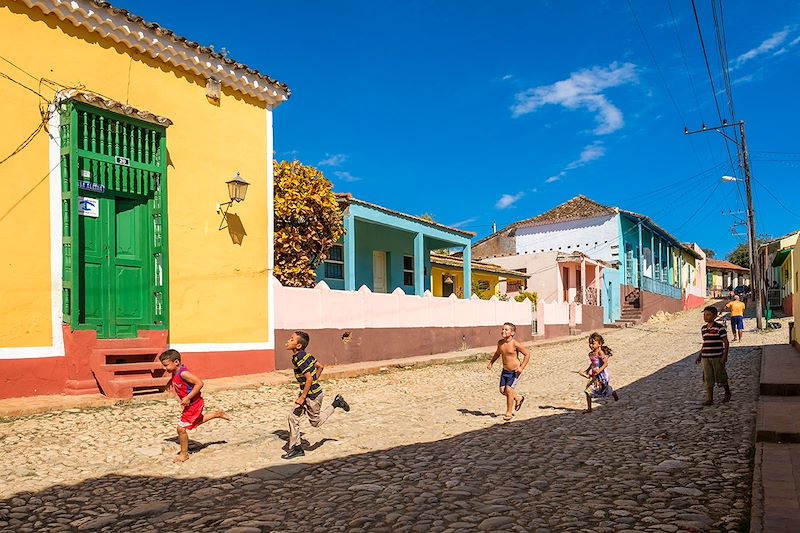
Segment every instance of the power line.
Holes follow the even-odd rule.
[[[694,16],[702,50],[707,72],[718,117],[721,123],[725,122],[722,115],[717,97],[716,91],[705,45],[700,24],[695,2],[695,0],[691,0]],[[734,164],[727,139],[725,141],[725,145],[732,171],[736,174],[737,168]]]
[[[774,195],[769,189],[769,188],[765,186],[758,180],[754,177],[750,177],[760,186],[782,207],[789,213],[796,217],[800,218],[800,214],[796,213],[788,208],[781,202],[779,198]]]
[[[671,0],[667,0],[667,2],[671,17],[676,38],[677,39],[683,62],[684,67],[689,81],[699,115],[703,124],[705,121],[697,92],[689,66],[678,28],[677,21],[674,14],[671,3]],[[709,138],[705,137],[706,142],[711,158],[714,158]]]

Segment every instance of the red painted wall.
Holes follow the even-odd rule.
[[[683,306],[683,310],[693,309],[701,306],[705,304],[705,299],[701,297],[691,294],[687,294]]]
[[[783,311],[786,316],[793,316],[793,294],[790,294],[784,299],[782,307]]]
[[[500,324],[496,326],[487,326],[463,328],[383,328],[306,330],[310,337],[308,351],[316,356],[325,364],[338,365],[359,362],[376,361],[449,352],[469,348],[493,345],[500,337]],[[291,359],[289,353],[281,347],[293,332],[288,330],[276,330],[275,368],[280,369],[291,368]],[[523,343],[532,341],[531,327],[518,324],[515,338]],[[547,325],[546,331],[552,327]]]
[[[41,395],[58,394],[63,392],[65,383],[67,379],[67,371],[64,357],[52,357],[48,358],[24,359],[8,359],[0,360],[0,399]]]
[[[579,329],[583,332],[592,332],[596,330],[604,328],[603,315],[603,308],[599,306],[583,305],[582,308],[582,323],[578,325]]]

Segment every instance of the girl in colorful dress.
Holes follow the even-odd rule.
[[[612,351],[609,347],[604,345],[604,340],[602,336],[595,332],[590,335],[589,340],[589,344],[591,351],[589,353],[590,363],[586,370],[580,373],[583,376],[590,379],[584,391],[587,401],[587,412],[592,412],[592,398],[607,398],[612,397],[616,402],[619,398],[617,392],[613,390],[609,380],[608,365],[609,359],[612,355]]]

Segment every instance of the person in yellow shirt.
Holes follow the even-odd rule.
[[[745,308],[745,304],[741,301],[739,296],[735,295],[733,301],[727,303],[725,307],[730,309],[730,313],[731,327],[734,340],[741,342],[744,327],[743,316]]]

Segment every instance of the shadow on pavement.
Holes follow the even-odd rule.
[[[478,410],[471,410],[464,408],[460,408],[456,410],[465,415],[479,416],[495,418],[502,416],[492,412],[489,413]]]
[[[749,514],[754,425],[760,349],[736,346],[731,350],[729,366],[734,402],[701,408],[703,396],[700,372],[692,355],[620,390],[621,401],[600,407],[590,414],[565,411],[490,427],[437,441],[368,452],[314,464],[292,462],[221,478],[181,478],[110,475],[71,485],[57,484],[43,491],[19,493],[0,502],[0,529],[7,531],[229,531],[341,531],[609,531],[664,525],[652,531],[746,531]],[[195,454],[193,461],[203,461],[203,454]]]
[[[223,444],[227,444],[227,440],[220,440],[216,441],[204,442],[203,443],[190,439],[188,445],[188,449],[190,454],[195,453],[209,447]],[[168,442],[176,444],[180,444],[177,437],[165,438],[163,442]]]

